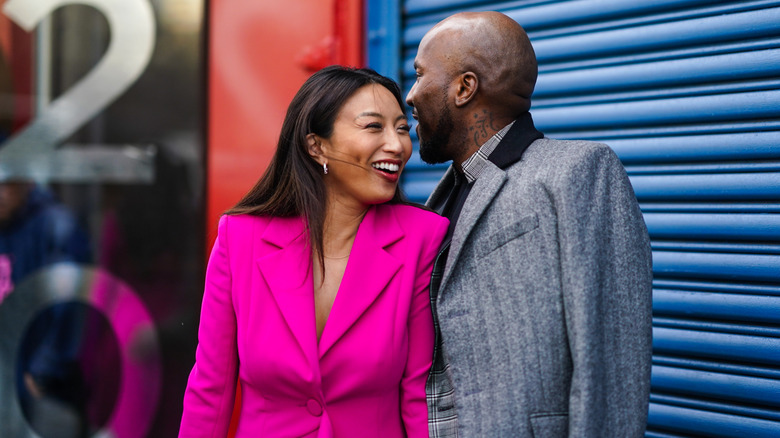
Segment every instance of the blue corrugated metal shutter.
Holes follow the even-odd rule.
[[[458,10],[499,10],[514,18],[527,29],[539,58],[540,74],[532,109],[537,126],[549,137],[590,139],[610,144],[625,164],[642,207],[654,245],[654,357],[648,437],[780,437],[780,1],[611,0],[527,1],[409,0],[395,16],[400,16],[400,73],[385,64],[383,72],[399,78],[407,91],[414,80],[412,63],[420,38],[436,21]],[[414,156],[405,176],[404,189],[413,200],[424,201],[445,168],[424,165]]]

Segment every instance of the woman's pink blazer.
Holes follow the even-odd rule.
[[[446,219],[420,208],[402,205],[378,205],[370,208],[360,224],[338,293],[319,343],[316,337],[311,256],[304,222],[299,218],[225,216],[220,220],[218,237],[208,264],[195,362],[185,394],[180,437],[226,437],[232,412],[237,379],[241,383],[242,403],[236,437],[428,437],[425,384],[432,359],[434,333],[428,290],[433,261],[449,224]]]

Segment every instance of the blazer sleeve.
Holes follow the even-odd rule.
[[[178,437],[217,437],[224,438],[227,434],[233,408],[236,389],[238,360],[237,351],[236,320],[232,299],[231,286],[232,282],[228,248],[228,226],[229,216],[223,216],[219,221],[218,234],[207,267],[198,338],[199,342],[196,352],[195,364],[190,374],[184,397],[183,414]]]
[[[560,196],[556,203],[561,261],[561,276],[566,324],[573,363],[573,371],[569,401],[569,437],[643,437],[646,422],[649,396],[652,334],[652,265],[648,233],[628,178],[618,157],[605,145],[597,144],[585,151],[583,159],[578,161],[569,172],[560,172],[560,185],[556,191]]]
[[[428,411],[426,399],[425,385],[432,362],[434,339],[434,328],[430,302],[429,288],[433,264],[450,222],[446,218],[431,215],[430,232],[426,230],[416,270],[413,294],[408,321],[408,357],[401,383],[401,411],[407,435],[412,438],[429,436],[428,425]]]

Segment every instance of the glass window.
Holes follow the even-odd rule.
[[[178,430],[184,386],[193,362],[205,258],[204,205],[204,93],[203,0],[92,0],[92,7],[65,0],[0,0],[0,337],[0,436],[45,438],[106,436],[127,437],[174,437]]]

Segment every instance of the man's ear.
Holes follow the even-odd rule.
[[[322,164],[324,157],[324,153],[322,149],[322,145],[320,137],[313,133],[309,133],[306,137],[308,153],[314,160],[321,164]]]
[[[477,75],[473,72],[467,71],[458,76],[456,84],[456,90],[455,103],[456,107],[461,107],[472,101],[477,92],[479,83]]]

